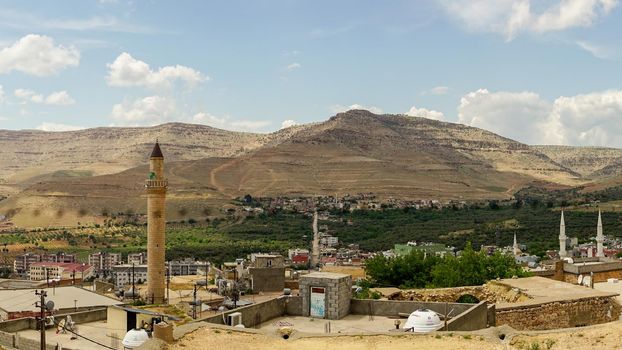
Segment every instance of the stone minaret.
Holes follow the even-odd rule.
[[[599,209],[597,228],[596,243],[597,241],[597,250],[596,257],[600,258],[605,256],[604,253],[604,246],[603,248],[604,239],[602,223],[601,214],[600,210]]]
[[[564,213],[562,210],[561,215],[560,227],[559,240],[560,247],[559,250],[559,254],[560,258],[564,258],[567,257],[566,246],[566,241],[567,239],[565,231]]]
[[[516,234],[514,234],[513,248],[513,252],[514,256],[518,256],[519,254],[519,248],[517,243]]]
[[[164,177],[164,161],[162,152],[157,140],[150,157],[150,169],[149,178],[145,184],[148,204],[147,207],[148,218],[147,237],[147,249],[148,261],[147,284],[148,284],[146,297],[147,303],[162,304],[165,300],[165,201],[168,182]]]

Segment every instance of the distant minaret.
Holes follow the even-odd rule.
[[[603,231],[602,222],[600,209],[598,214],[597,233],[596,239],[597,245],[597,250],[596,257],[600,258],[605,256],[604,253],[604,249],[603,247],[604,239]]]
[[[312,252],[311,257],[311,268],[314,269],[320,261],[320,240],[318,226],[318,214],[316,209],[313,216],[313,223],[312,227],[313,231]]]
[[[148,203],[147,210],[148,215],[147,238],[147,258],[148,262],[147,283],[148,284],[146,297],[147,301],[156,304],[162,304],[165,300],[165,201],[168,182],[164,177],[164,161],[162,152],[157,140],[150,157],[150,170],[149,177],[146,181],[145,185]]]
[[[567,257],[566,246],[566,241],[567,239],[565,231],[564,213],[562,210],[561,214],[560,229],[559,238],[559,242],[560,246],[559,253],[560,258],[564,258]]]
[[[514,256],[518,256],[519,254],[519,248],[517,243],[516,234],[514,234],[513,248],[513,252]]]

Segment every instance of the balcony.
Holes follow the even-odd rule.
[[[166,180],[146,180],[145,183],[145,187],[148,188],[166,188],[168,185],[168,181]]]

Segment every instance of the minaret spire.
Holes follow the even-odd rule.
[[[565,229],[564,213],[562,209],[561,214],[560,226],[559,239],[559,254],[560,258],[564,258],[567,257],[566,246],[566,241],[567,239]]]
[[[513,250],[513,254],[516,256],[520,255],[519,254],[519,248],[517,242],[516,233],[514,233]]]
[[[600,209],[598,214],[597,231],[596,239],[597,245],[597,250],[596,257],[600,257],[598,258],[604,257],[604,246],[603,248],[604,239],[602,223],[601,214],[601,213]]]

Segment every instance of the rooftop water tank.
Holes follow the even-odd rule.
[[[411,313],[408,318],[405,324],[404,328],[405,330],[420,333],[425,333],[437,330],[441,327],[442,323],[437,313],[428,309],[420,309]]]
[[[143,329],[133,329],[128,331],[122,341],[123,346],[126,348],[132,349],[136,348],[140,346],[149,339],[148,333]]]

